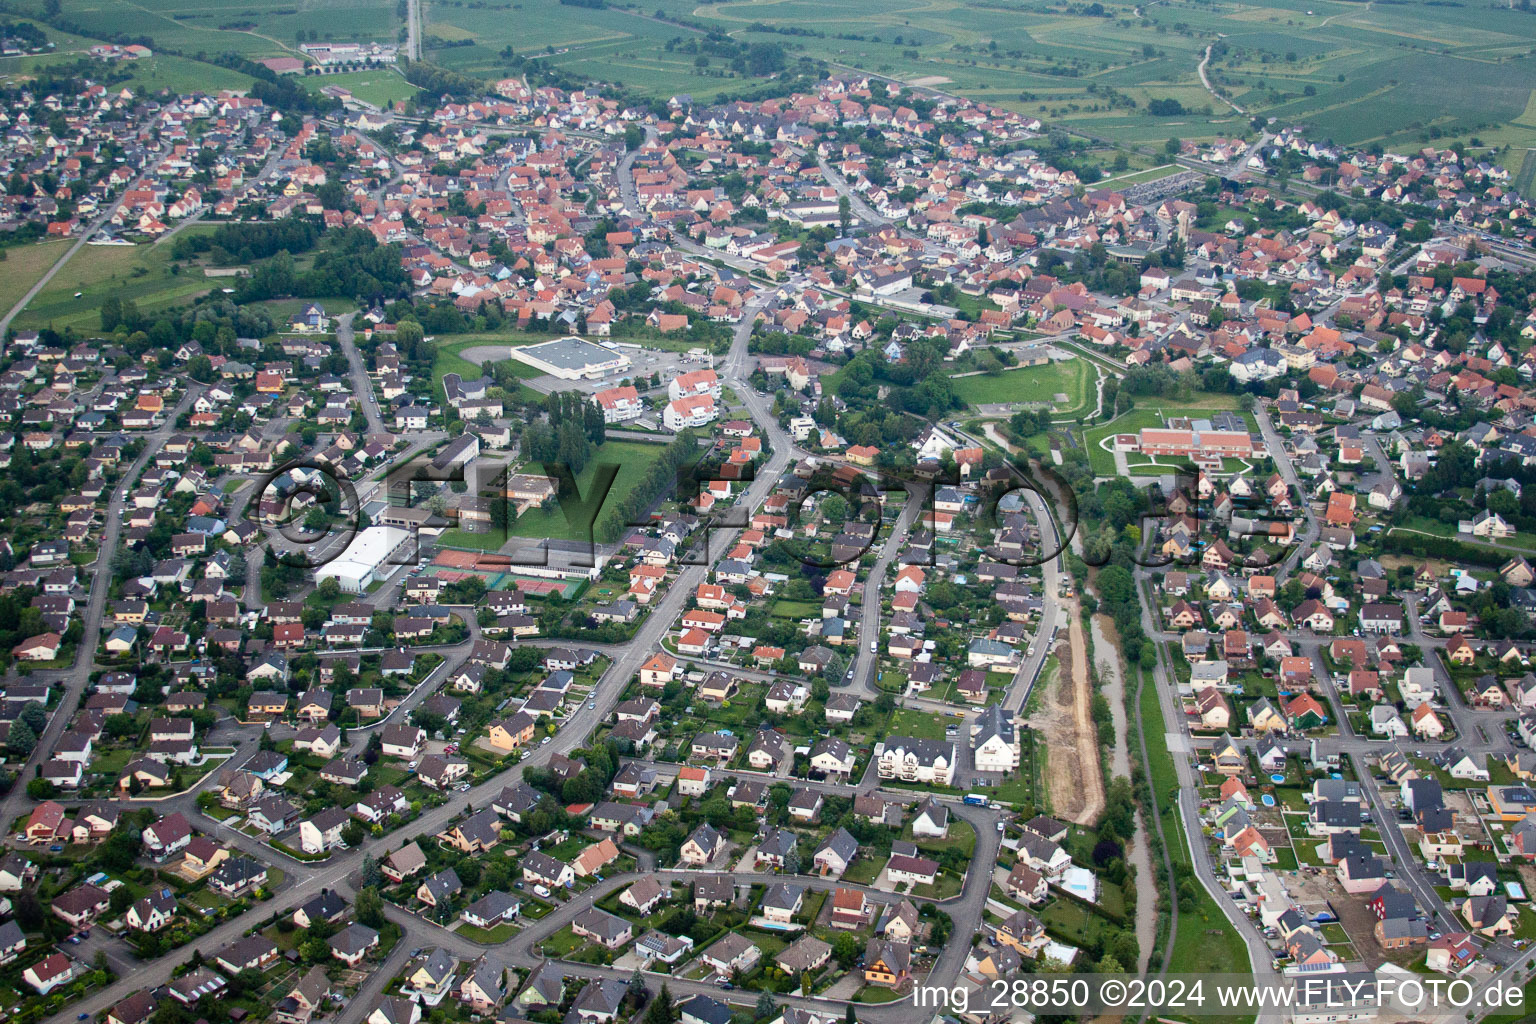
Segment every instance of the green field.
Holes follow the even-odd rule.
[[[1024,404],[1048,404],[1058,411],[1078,409],[1091,403],[1093,373],[1083,359],[1071,359],[1040,366],[1022,367],[993,373],[962,376],[951,379],[951,391],[969,406],[1011,403]],[[1067,394],[1067,402],[1057,404],[1054,398],[1056,394]]]
[[[898,708],[892,714],[888,730],[889,735],[904,736],[921,739],[944,740],[946,720],[939,713],[902,708]]]
[[[1210,74],[1219,91],[1248,111],[1308,125],[1339,143],[1403,145],[1424,138],[1481,136],[1495,159],[1518,171],[1526,146],[1536,144],[1536,119],[1526,115],[1536,73],[1528,15],[1513,8],[1422,0],[1369,4],[1345,0],[1274,0],[1265,4],[1169,0],[1139,9],[1133,0],[1116,0],[1088,9],[1005,0],[816,0],[738,0],[702,5],[689,0],[609,4],[601,9],[562,5],[555,0],[487,0],[474,4],[427,4],[429,58],[459,70],[487,75],[506,73],[503,47],[550,62],[577,75],[609,80],[661,97],[687,92],[702,100],[750,86],[726,58],[711,56],[698,45],[706,29],[722,32],[738,43],[779,43],[790,62],[802,56],[966,95],[1123,143],[1158,146],[1170,136],[1196,139],[1242,134],[1249,120],[1204,90],[1196,69],[1207,44],[1221,40]],[[1176,99],[1187,109],[1183,115],[1155,118],[1144,109],[1151,99]],[[432,47],[433,38],[457,45]]]
[[[14,246],[4,250],[6,259],[0,266],[0,316],[9,311],[58,259],[72,243],[65,240],[54,240]]]
[[[381,108],[398,101],[404,101],[417,92],[396,70],[386,68],[322,75],[307,75],[300,80],[314,93],[327,86],[334,86],[346,89],[358,100]]]
[[[589,464],[576,477],[577,489],[585,500],[591,496],[595,476],[600,465],[617,465],[618,471],[604,502],[604,507],[614,504],[634,489],[652,464],[659,459],[664,449],[664,445],[639,442],[610,440],[596,449]],[[571,514],[579,521],[571,522],[557,502],[548,507],[531,509],[514,522],[508,532],[511,537],[531,539],[587,540],[582,519],[574,503],[570,507]],[[491,550],[500,546],[500,538],[491,533],[479,534],[450,530],[443,534],[441,544],[446,547],[455,546]],[[597,518],[603,513],[599,507]]]
[[[1226,919],[1218,905],[1202,884],[1193,885],[1194,910],[1178,910],[1175,940],[1167,954],[1165,969],[1177,973],[1244,972],[1252,968],[1246,943]],[[1176,802],[1179,785],[1175,764],[1166,739],[1166,726],[1154,680],[1137,667],[1136,674],[1141,684],[1138,702],[1138,718],[1150,770],[1148,784],[1160,814],[1170,859],[1181,878],[1191,873],[1190,855]],[[1251,1022],[1253,1015],[1220,1018],[1233,1024],[1239,1021]],[[1196,842],[1206,842],[1204,835],[1196,835]]]
[[[1214,411],[1236,409],[1236,397],[1220,394],[1207,394],[1175,403],[1152,398],[1141,398],[1138,405],[1109,423],[1096,426],[1084,431],[1084,444],[1095,474],[1099,476],[1115,475],[1114,455],[1102,447],[1100,441],[1119,433],[1135,433],[1142,429],[1161,426],[1168,418],[1184,416],[1197,417],[1207,416]],[[1256,422],[1250,413],[1241,413],[1251,429],[1256,429]],[[1128,462],[1134,460],[1145,463],[1149,460],[1128,455]]]
[[[530,344],[549,339],[543,336],[535,337],[497,335],[493,336],[477,336],[439,343],[435,348],[432,372],[434,396],[441,407],[445,402],[445,393],[442,387],[442,378],[449,373],[456,373],[466,380],[478,379],[485,374],[487,364],[466,359],[460,354],[468,350],[493,345],[509,345],[515,340],[519,344]],[[507,363],[516,377],[526,380],[542,376],[542,372],[524,363],[509,358],[495,361]],[[517,401],[537,401],[542,399],[542,394],[525,385],[520,387],[517,394],[509,397]]]
[[[255,58],[279,55],[296,55],[299,41],[396,41],[401,27],[394,0],[345,0],[282,2],[271,0],[210,0],[204,4],[178,0],[62,0],[63,18],[87,33],[105,36],[120,33],[132,36],[149,35],[158,47],[189,54],[232,52]],[[15,6],[15,10],[41,10],[41,2],[27,0]],[[198,88],[210,92],[222,86],[206,80]]]
[[[170,244],[144,244],[128,246],[83,246],[14,320],[18,328],[36,328],[51,325],[58,329],[69,325],[87,331],[99,329],[99,310],[103,301],[111,295],[134,301],[142,313],[160,309],[228,283],[222,280],[206,278],[198,267],[189,264],[174,272]],[[187,231],[213,230],[211,226],[192,226]]]

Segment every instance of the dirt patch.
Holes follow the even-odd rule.
[[[1030,724],[1047,744],[1046,780],[1052,814],[1078,824],[1088,824],[1096,821],[1104,808],[1104,786],[1100,764],[1098,739],[1091,715],[1092,687],[1089,677],[1086,645],[1075,601],[1065,605],[1069,627],[1067,642],[1059,644],[1054,652],[1060,664],[1060,670]]]
[[[928,87],[949,84],[953,81],[948,77],[940,75],[931,75],[909,80],[907,84],[917,87]]]

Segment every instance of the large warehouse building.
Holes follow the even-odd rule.
[[[589,342],[579,337],[573,336],[523,347],[511,348],[512,357],[561,380],[597,379],[627,370],[631,364],[630,359],[620,351]]]
[[[360,532],[351,542],[342,554],[316,571],[316,585],[328,578],[335,578],[343,591],[350,593],[362,593],[375,580],[383,581],[402,564],[392,559],[413,543],[410,530],[391,526],[371,526]]]

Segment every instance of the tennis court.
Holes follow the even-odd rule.
[[[515,573],[507,556],[456,549],[439,549],[426,570],[447,584],[462,580],[472,575],[482,578],[488,590],[507,590],[516,589],[533,596],[557,594],[568,600],[577,597],[582,580],[562,580]]]

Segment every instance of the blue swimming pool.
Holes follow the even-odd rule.
[[[1278,784],[1286,782],[1286,777],[1284,774],[1276,773],[1271,775],[1271,781]]]
[[[1261,794],[1261,802],[1267,807],[1272,807],[1276,805],[1276,801],[1273,795],[1265,793],[1267,794]]]

